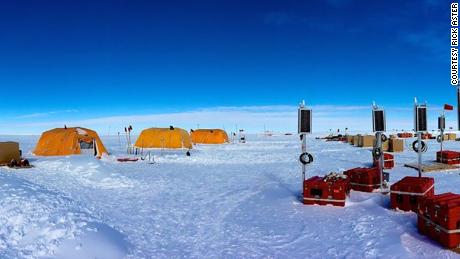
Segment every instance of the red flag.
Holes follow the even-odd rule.
[[[444,106],[444,110],[447,110],[452,111],[454,108],[452,105],[446,104]]]

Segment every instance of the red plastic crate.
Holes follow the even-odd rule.
[[[350,178],[350,183],[353,190],[365,192],[373,192],[373,190],[380,188],[381,183],[380,178],[379,168],[377,166],[372,168],[356,168],[345,171],[344,174]]]
[[[405,133],[399,133],[396,135],[400,138],[412,138],[413,136],[413,134],[411,133],[407,133],[407,132]]]
[[[442,244],[445,247],[451,249],[460,247],[460,194],[447,193],[424,198],[420,201],[418,213],[418,226],[419,232],[426,235]]]
[[[426,134],[422,134],[421,138],[424,139],[428,140],[429,139],[433,139],[433,138],[432,134],[428,133],[424,133]]]
[[[436,158],[437,162],[448,164],[460,164],[460,152],[447,150],[443,150],[445,151],[438,151],[436,154]]]
[[[384,169],[390,169],[394,168],[394,157],[393,155],[388,153],[384,153]],[[378,167],[379,160],[375,160],[374,158],[374,162],[373,165],[374,167]]]
[[[418,209],[418,228],[420,233],[427,235],[429,234],[431,224],[428,223],[431,221],[426,221],[422,219],[426,218],[431,219],[433,214],[432,213],[432,208],[434,207],[435,201],[440,201],[444,199],[450,199],[452,194],[453,193],[445,193],[443,194],[435,195],[422,198],[419,202]]]
[[[424,198],[420,203],[419,208],[424,210],[426,215],[430,217],[434,222],[439,224],[443,224],[443,223],[440,219],[439,215],[440,205],[452,200],[458,198],[456,194],[450,193],[447,193],[443,194]]]
[[[314,176],[304,181],[303,188],[303,203],[309,205],[315,204],[322,205],[345,206],[345,202],[346,198],[350,191],[350,183],[348,177],[344,179],[339,177],[324,177]]]
[[[399,209],[405,211],[409,211],[418,212],[418,205],[423,197],[434,196],[434,179],[429,177],[415,177],[407,176],[402,179],[396,183],[391,186],[391,193],[390,197],[392,209]]]

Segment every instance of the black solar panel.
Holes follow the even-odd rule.
[[[373,110],[373,131],[376,132],[382,132],[386,131],[385,115],[384,110]]]
[[[438,129],[440,130],[444,130],[445,128],[445,117],[441,116],[439,117],[438,118]]]
[[[416,109],[416,114],[415,131],[418,132],[422,132],[427,131],[427,111],[426,107],[422,106],[417,106]]]
[[[312,110],[310,109],[299,109],[299,133],[311,133],[312,131]]]

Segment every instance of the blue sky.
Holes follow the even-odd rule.
[[[188,129],[199,123],[203,127],[232,127],[236,124],[255,131],[266,127],[276,130],[295,130],[295,105],[302,99],[319,110],[317,130],[350,126],[350,119],[365,123],[370,119],[368,108],[373,100],[393,111],[389,128],[409,127],[406,122],[411,120],[411,107],[414,96],[427,101],[431,107],[438,108],[444,103],[455,103],[455,89],[450,86],[449,50],[450,4],[446,1],[427,0],[411,1],[370,1],[356,0],[288,1],[18,1],[4,1],[0,9],[0,86],[19,96],[15,98],[4,98],[0,104],[0,133],[37,133],[50,127],[81,123],[106,132],[110,126],[113,131],[130,122],[138,127],[178,125]],[[455,124],[453,113],[449,119]]]

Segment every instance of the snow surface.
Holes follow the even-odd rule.
[[[389,210],[389,197],[375,193],[371,194],[352,191],[345,208],[326,206],[305,206],[299,200],[302,182],[298,158],[300,146],[297,136],[279,136],[267,137],[248,135],[246,144],[210,145],[198,145],[187,158],[184,151],[155,152],[155,165],[142,161],[134,163],[118,163],[116,157],[126,156],[116,137],[103,137],[103,142],[114,155],[98,160],[88,156],[35,157],[31,153],[39,136],[0,136],[0,140],[19,141],[24,152],[35,168],[20,170],[0,168],[0,258],[177,258],[181,257],[206,258],[270,257],[275,258],[460,258],[417,232],[415,214]],[[308,168],[308,176],[323,175],[332,171],[339,172],[350,168],[371,165],[371,155],[368,149],[357,148],[340,142],[327,142],[310,137],[307,146],[316,159]],[[415,170],[403,167],[404,162],[416,162],[416,154],[409,150],[407,140],[405,153],[395,153],[396,169],[389,170],[392,183],[407,175],[417,175]],[[458,171],[430,173],[436,180],[435,192],[459,192],[460,176]],[[432,161],[439,146],[435,141],[429,141],[429,151],[423,155],[424,161]],[[459,142],[445,142],[447,148],[458,150]]]

